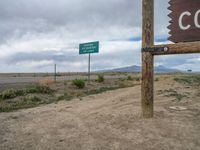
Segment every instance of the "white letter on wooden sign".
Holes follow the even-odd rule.
[[[179,25],[180,29],[185,30],[189,29],[191,26],[191,25],[184,26],[182,22],[183,21],[183,17],[187,15],[187,16],[191,16],[191,13],[187,11],[185,12],[184,12],[180,15],[179,20]]]
[[[195,19],[194,17],[195,25],[197,28],[200,28],[200,25],[198,21],[199,16],[200,12],[200,10],[198,10],[195,14]]]

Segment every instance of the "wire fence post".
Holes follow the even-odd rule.
[[[55,63],[54,68],[54,82],[56,83],[57,78],[56,80],[57,73],[57,69],[56,71],[57,68],[55,67],[57,67]]]

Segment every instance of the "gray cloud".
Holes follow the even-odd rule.
[[[118,44],[114,42],[109,45],[103,44],[100,54],[92,56],[92,67],[94,70],[107,68],[118,67],[135,64],[140,65],[141,58],[140,51],[140,47],[134,47],[134,41],[132,47],[127,47],[125,46],[128,39],[141,39],[141,22],[142,18],[141,13],[141,4],[142,0],[59,0],[0,0],[0,7],[0,60],[1,72],[13,70],[18,71],[18,67],[25,64],[24,71],[30,71],[35,69],[28,67],[28,62],[35,68],[36,72],[38,68],[42,71],[46,71],[52,67],[49,66],[53,63],[57,63],[64,70],[86,70],[81,65],[87,65],[87,56],[78,56],[78,44],[81,42],[86,42],[95,40],[99,40],[102,42],[107,42],[115,40],[124,44]],[[168,34],[168,30],[167,28],[169,19],[166,15],[170,12],[167,10],[168,4],[168,0],[155,0],[155,38],[163,41],[167,40]],[[185,56],[161,57],[156,57],[156,63],[165,65],[169,67],[173,67],[188,63],[187,59],[192,59],[196,56],[186,55]],[[140,40],[136,43],[140,44]]]
[[[4,1],[0,1],[0,20],[1,18],[0,26],[1,40],[3,43],[13,37],[17,39],[28,33],[35,34],[40,33],[47,33],[55,31],[60,28],[64,29],[69,32],[76,34],[76,37],[81,36],[81,33],[85,31],[90,34],[96,34],[102,32],[109,34],[113,27],[121,33],[121,29],[130,29],[132,33],[132,36],[139,36],[134,34],[134,28],[138,28],[138,30],[141,30],[141,1],[129,0],[75,0],[71,1],[61,0],[28,0],[8,0]],[[168,30],[166,28],[169,19],[167,16],[167,12],[168,0],[165,1],[161,0],[156,0],[155,3],[155,30],[157,35],[163,35],[163,32]],[[109,37],[112,39],[117,37]],[[160,29],[165,29],[164,31]]]
[[[135,1],[125,0],[108,0],[110,1],[102,0],[75,0],[71,1],[61,0],[54,1],[56,0],[29,0],[27,3],[27,0],[8,0],[4,1],[1,1],[1,9],[0,11],[2,19],[14,19],[18,18],[23,19],[44,19],[52,23],[57,25],[70,24],[76,22],[81,22],[87,26],[89,21],[92,24],[96,23],[100,23],[100,25],[109,23],[119,23],[128,24],[131,22],[135,23],[133,19],[128,16],[132,15],[133,16],[137,14],[134,12],[140,10],[140,3]],[[107,21],[100,22],[105,19]]]
[[[72,32],[79,30],[87,30],[88,32],[100,29],[108,30],[114,26],[124,28],[128,28],[141,27],[141,0],[137,1],[133,0],[77,0],[70,1],[66,0],[28,0],[7,0],[5,1],[0,1],[0,33],[7,34],[12,34],[18,31],[22,35],[28,32],[37,32],[35,33],[48,32],[54,30],[59,27],[63,27]],[[169,19],[166,15],[170,12],[167,10],[168,4],[168,0],[155,0],[155,24],[156,32],[160,33],[163,31],[160,29],[166,29],[167,24]]]
[[[135,11],[140,12],[140,5],[137,1],[123,0],[108,0],[110,1],[102,0],[75,0],[71,1],[61,0],[28,0],[7,0],[5,1],[0,1],[0,17],[1,21],[0,26],[0,34],[4,36],[3,43],[8,38],[15,36],[19,37],[22,36],[28,32],[31,32],[32,34],[45,32],[50,32],[59,28],[62,27],[69,31],[73,33],[78,31],[87,30],[87,32],[94,32],[94,30],[102,29],[106,30],[115,26],[126,28],[130,28],[132,26],[138,26],[140,23],[140,19],[134,19],[138,16]]]
[[[77,50],[74,50],[74,52],[68,53],[67,52],[62,50],[58,51],[53,51],[49,50],[49,51],[38,52],[22,53],[23,52],[17,53],[12,55],[0,62],[1,62],[2,65],[3,63],[7,65],[18,64],[32,62],[40,62],[47,61],[58,64],[58,66],[63,67],[68,65],[66,64],[69,64],[67,69],[65,70],[68,71],[73,70],[73,63],[80,62],[87,64],[88,59],[88,55],[77,55]],[[96,54],[92,54],[91,57],[91,61],[92,69],[95,70],[100,70],[104,68],[114,68],[122,66],[130,65],[135,64],[139,65],[138,58],[140,58],[140,53],[137,51],[132,50],[128,49],[124,49],[123,51],[119,51],[118,53],[112,53],[102,54],[104,53]],[[35,66],[40,68],[42,67],[46,67],[45,63],[44,65]],[[79,71],[82,71],[87,70],[87,66],[86,68],[81,68],[83,69]]]

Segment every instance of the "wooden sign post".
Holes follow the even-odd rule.
[[[142,114],[144,118],[149,118],[153,117],[154,113],[154,83],[153,85],[154,79],[154,55],[162,55],[177,54],[200,53],[200,0],[171,0],[169,3],[170,5],[169,10],[173,11],[168,16],[173,20],[170,20],[170,26],[169,26],[171,37],[170,35],[169,39],[177,44],[154,45],[154,0],[143,0],[142,3],[143,10],[142,13],[143,17],[142,48],[142,79],[141,94]]]
[[[145,52],[143,53],[142,54],[142,88],[141,86],[142,92],[142,110],[143,116],[147,118],[152,117],[153,117],[153,74],[154,70],[153,66],[154,62],[154,58],[152,54],[149,52]],[[152,47],[154,44],[154,0],[143,0],[143,11],[142,13],[143,19],[142,43],[142,47]]]

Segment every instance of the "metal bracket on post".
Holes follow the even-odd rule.
[[[146,48],[142,48],[142,52],[165,52],[169,50],[169,48],[167,47],[144,47]]]

